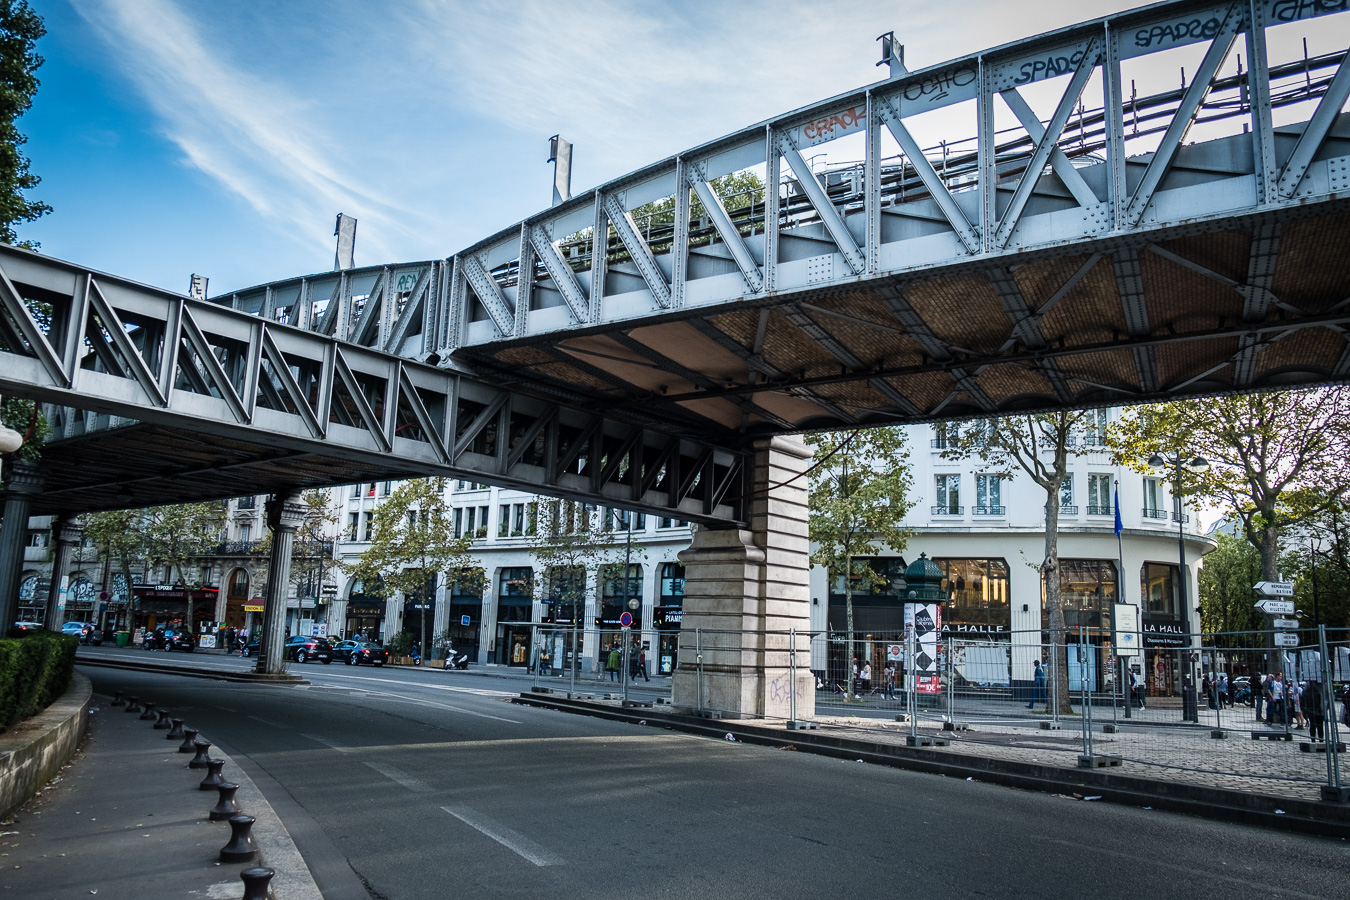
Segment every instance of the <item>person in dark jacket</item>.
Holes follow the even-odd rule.
[[[1315,681],[1309,681],[1304,688],[1300,698],[1301,709],[1307,720],[1309,731],[1310,740],[1314,742],[1320,742],[1325,740],[1324,724],[1325,720],[1325,708],[1322,683]]]

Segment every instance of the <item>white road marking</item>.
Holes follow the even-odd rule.
[[[270,720],[251,715],[250,714],[247,718],[268,726],[284,730],[288,727],[281,724]]]
[[[300,736],[322,744],[340,753],[349,753],[354,752],[353,748],[337,744],[317,735],[307,734],[303,734]]]
[[[440,691],[490,697],[507,697],[516,696],[518,692],[503,691],[480,688],[468,688],[415,681],[377,678],[366,676],[324,673],[324,677],[336,679],[355,680],[374,682],[385,685],[396,685],[416,687]]]
[[[537,866],[563,865],[564,860],[520,834],[464,806],[443,806],[443,810],[483,834],[491,838]]]
[[[399,702],[447,710],[462,713],[466,715],[489,719],[512,724],[523,725],[523,722],[489,714],[481,713],[455,706],[431,701],[404,697],[384,692],[370,691],[370,694],[384,697],[388,702]]]
[[[433,789],[430,785],[394,767],[368,761],[364,764],[388,778],[415,793],[432,793]]]

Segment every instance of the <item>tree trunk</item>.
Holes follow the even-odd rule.
[[[853,595],[851,584],[851,568],[852,558],[851,554],[846,554],[845,584],[847,644],[846,662],[847,668],[847,699],[853,699],[855,688],[855,667],[853,663],[855,656],[854,620]]]
[[[1067,648],[1065,642],[1066,629],[1061,599],[1061,580],[1059,571],[1057,546],[1060,499],[1060,481],[1054,481],[1046,487],[1045,522],[1045,552],[1042,568],[1046,598],[1046,609],[1049,621],[1050,652],[1053,658],[1052,676],[1055,680],[1055,692],[1058,697],[1058,713],[1071,715],[1072,709],[1067,668]],[[1047,697],[1047,706],[1054,701]],[[1059,471],[1065,470],[1061,464]]]

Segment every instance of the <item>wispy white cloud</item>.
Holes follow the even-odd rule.
[[[322,131],[321,120],[304,100],[292,94],[287,86],[249,72],[230,62],[228,47],[211,46],[196,23],[170,0],[96,0],[76,6],[80,13],[104,38],[114,61],[155,111],[163,134],[181,148],[186,161],[247,202],[262,219],[297,234],[315,234],[315,223],[330,220],[336,211],[359,212],[379,228],[371,229],[373,249],[384,254],[379,235],[397,236],[401,213],[322,148],[337,143]],[[311,243],[327,245],[319,233]]]

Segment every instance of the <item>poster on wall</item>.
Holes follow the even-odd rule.
[[[1139,610],[1138,605],[1119,603],[1112,605],[1112,616],[1114,625],[1116,652],[1118,656],[1137,656],[1141,654],[1141,642],[1139,632]]]
[[[938,664],[938,637],[941,627],[940,604],[927,604],[911,603],[905,605],[905,627],[906,635],[914,634],[914,654],[913,667],[917,693],[936,694],[941,692]]]

